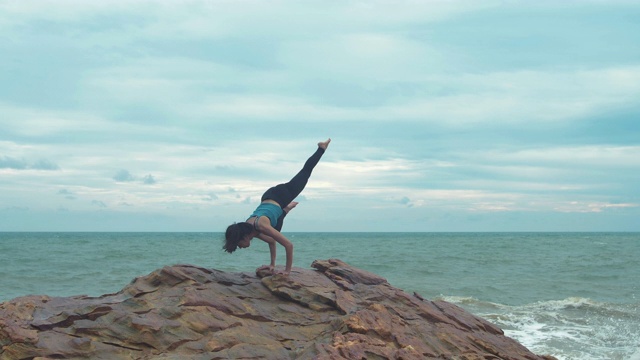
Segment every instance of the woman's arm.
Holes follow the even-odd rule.
[[[272,227],[267,217],[261,217],[259,221],[259,226],[261,233],[260,235],[269,237],[276,242],[282,245],[285,249],[286,254],[286,258],[285,275],[289,274],[291,270],[293,261],[293,244],[283,235],[277,230]],[[275,244],[272,244],[274,248],[272,252],[272,262],[275,266]],[[259,237],[263,240],[269,243],[269,241]],[[270,250],[272,245],[270,242]]]
[[[261,233],[260,233],[256,236],[260,239],[268,243],[270,251],[270,263],[269,268],[272,272],[275,270],[276,254],[276,241],[271,237],[265,234]]]

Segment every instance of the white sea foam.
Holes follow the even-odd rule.
[[[638,345],[640,338],[640,329],[637,325],[640,318],[637,306],[597,302],[586,298],[572,297],[568,299],[538,302],[519,306],[510,306],[476,301],[468,303],[480,309],[476,314],[485,318],[503,328],[506,335],[515,339],[536,353],[553,355],[562,360],[592,359],[625,360],[635,357],[640,360]],[[465,307],[465,299],[448,298]]]
[[[479,300],[475,297],[453,296],[439,296],[437,299],[454,303],[494,323],[503,329],[506,335],[515,339],[528,348],[539,354],[550,354],[561,360],[630,360],[640,360],[640,329],[637,325],[640,321],[639,304],[614,304],[595,301],[591,299],[579,297],[571,297],[559,300],[543,301],[517,306],[513,306]]]
[[[640,342],[638,345],[638,349],[630,356],[629,360],[640,360]]]

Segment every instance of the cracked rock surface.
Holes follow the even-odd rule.
[[[0,359],[298,359],[511,359],[548,360],[554,357],[536,355],[514,340],[505,336],[500,328],[447,302],[425,300],[417,294],[411,295],[391,286],[384,278],[356,268],[336,259],[314,261],[311,269],[294,268],[289,278],[260,271],[256,274],[230,273],[188,265],[166,267],[135,279],[120,292],[96,297],[79,296],[69,297],[26,296],[0,304]]]

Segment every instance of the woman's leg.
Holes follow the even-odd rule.
[[[315,153],[309,158],[308,158],[303,167],[290,181],[284,184],[288,191],[291,197],[289,201],[285,201],[287,204],[298,196],[302,191],[305,187],[309,179],[314,168],[317,164],[324,153],[325,150],[319,147],[318,148]]]
[[[276,201],[283,209],[299,195],[305,187],[309,179],[314,168],[317,164],[324,153],[327,146],[330,141],[325,142],[320,142],[318,148],[315,153],[308,158],[303,167],[288,183],[280,184],[267,190],[263,195],[261,200],[263,201],[269,199]]]
[[[283,225],[283,221],[286,216],[298,203],[299,202],[293,202],[292,200],[292,202],[288,204],[284,209],[283,207],[283,211],[282,215],[278,218],[276,227],[275,228],[276,230],[281,231]]]
[[[277,225],[274,227],[277,231],[281,232],[281,231],[283,224],[284,219],[288,213],[284,212],[280,216],[277,221]]]

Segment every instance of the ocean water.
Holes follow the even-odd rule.
[[[285,233],[295,245],[294,266],[308,268],[314,259],[339,258],[355,266],[383,276],[394,286],[430,299],[443,299],[456,304],[494,323],[535,353],[553,355],[560,359],[640,360],[640,233]],[[95,296],[118,291],[136,277],[147,274],[163,266],[185,263],[227,271],[252,271],[269,261],[268,246],[256,239],[250,247],[229,255],[221,250],[222,234],[214,233],[0,233],[0,302],[30,294],[46,294],[52,296],[90,295]],[[278,264],[284,264],[284,249],[279,248]]]

